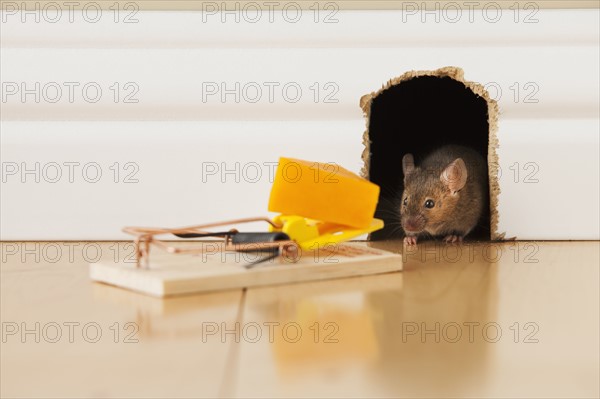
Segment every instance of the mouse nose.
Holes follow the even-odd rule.
[[[418,217],[408,217],[404,222],[404,226],[405,230],[412,231],[416,231],[420,230],[420,221]]]

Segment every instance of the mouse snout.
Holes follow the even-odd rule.
[[[424,229],[425,225],[425,219],[421,214],[416,216],[406,216],[402,218],[402,226],[406,233],[419,233]]]

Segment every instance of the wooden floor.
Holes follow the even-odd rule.
[[[1,296],[2,341],[1,346],[1,397],[310,397],[599,397],[599,387],[599,294],[600,242],[525,242],[497,244],[463,244],[460,248],[430,243],[404,252],[405,264],[401,273],[197,295],[162,300],[89,281],[87,263],[103,256],[128,256],[132,247],[124,243],[2,243]],[[402,252],[398,241],[372,245]]]

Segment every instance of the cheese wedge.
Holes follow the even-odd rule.
[[[279,162],[270,196],[268,210],[288,215],[296,215],[312,219],[359,228],[364,228],[370,225],[374,215],[380,190],[378,186],[335,164],[321,163],[281,157]]]

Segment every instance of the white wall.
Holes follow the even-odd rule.
[[[531,14],[506,10],[495,24],[477,10],[452,24],[453,15],[408,15],[395,11],[339,11],[332,16],[338,22],[326,23],[306,11],[298,23],[287,22],[280,11],[253,24],[242,15],[238,24],[231,15],[223,24],[219,15],[203,15],[198,12],[137,12],[137,23],[114,23],[114,13],[106,11],[98,23],[89,23],[75,11],[73,23],[65,15],[57,23],[29,18],[23,24],[19,14],[2,13],[1,58],[2,101],[0,126],[2,173],[0,239],[122,239],[122,225],[177,225],[265,214],[270,185],[269,172],[280,155],[337,163],[358,173],[364,124],[358,102],[362,95],[378,89],[387,80],[411,69],[434,69],[448,65],[463,67],[467,79],[486,84],[500,105],[499,151],[501,164],[500,231],[524,239],[599,239],[599,47],[597,10],[541,10]],[[239,81],[239,99],[205,92],[222,84],[232,90]],[[103,91],[97,102],[91,102],[97,86]],[[256,87],[262,88],[262,97],[255,103]],[[131,93],[137,102],[124,102],[124,96]],[[81,88],[88,84],[87,101]],[[63,95],[55,101],[57,86]],[[22,88],[34,91],[22,97]],[[103,174],[94,184],[97,169]]]

